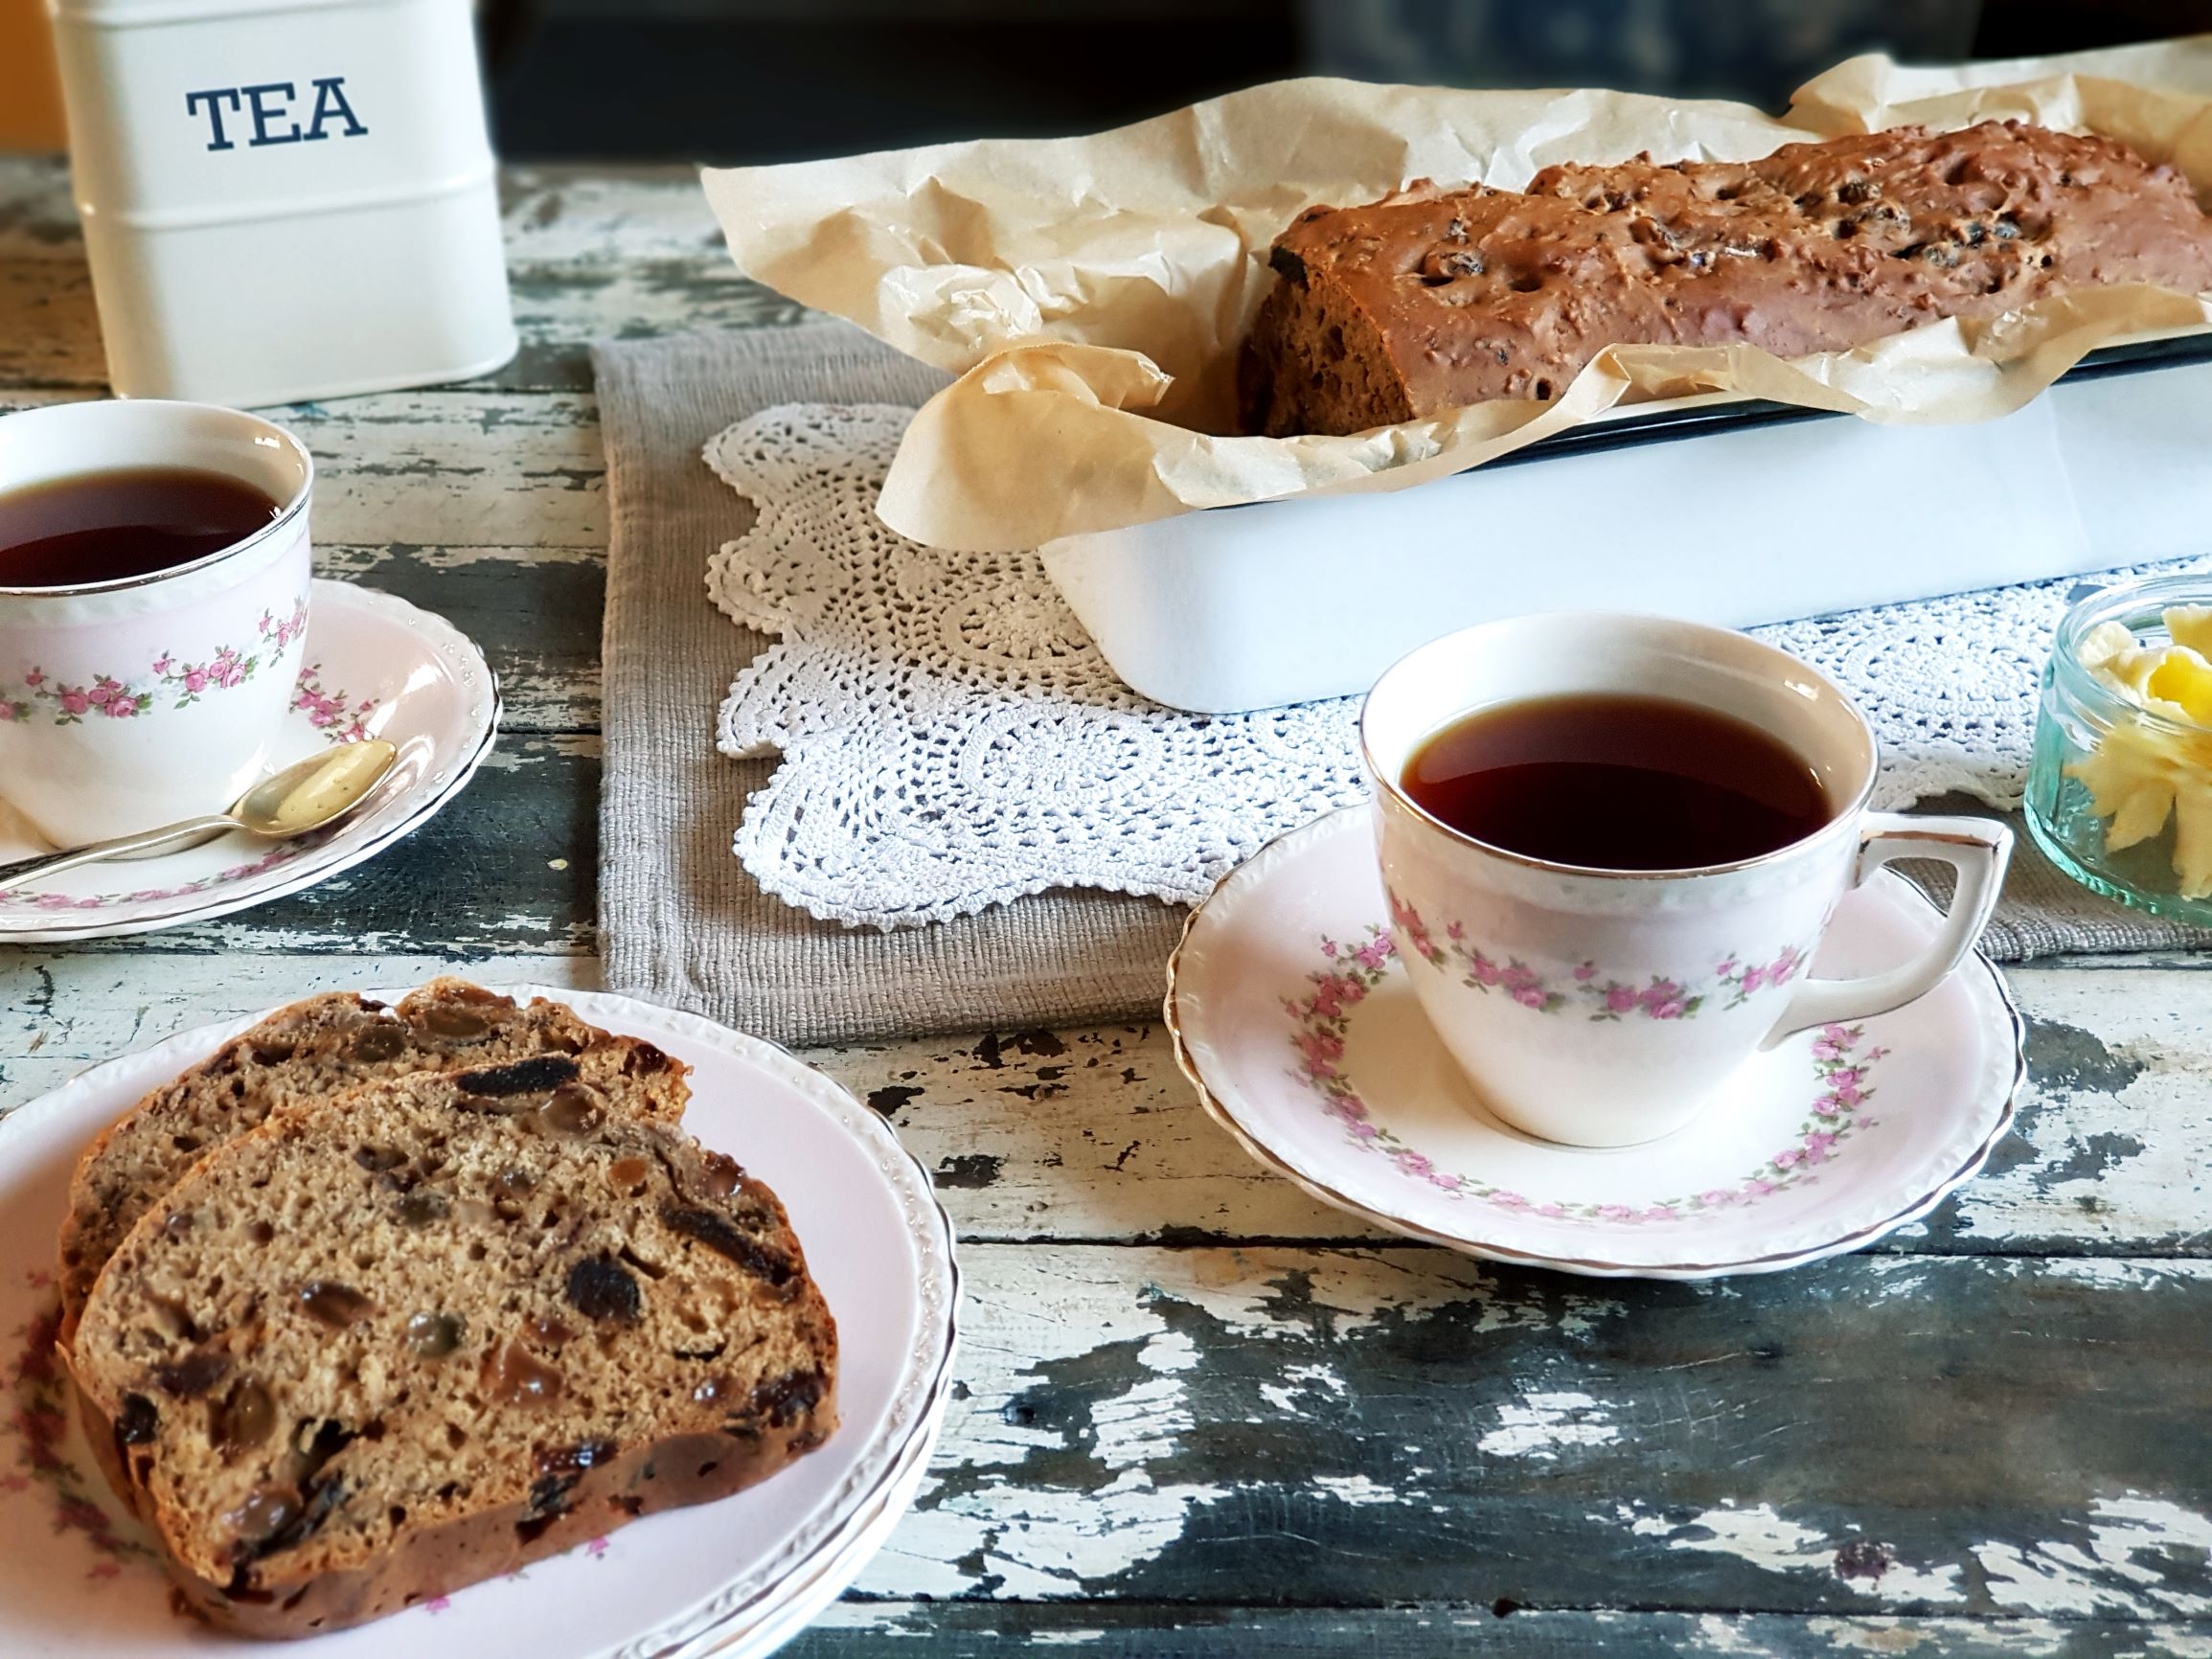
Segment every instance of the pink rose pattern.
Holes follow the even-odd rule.
[[[308,606],[303,599],[286,619],[265,611],[258,623],[259,645],[249,653],[225,645],[204,662],[189,664],[169,650],[154,659],[148,672],[155,686],[172,694],[171,709],[192,707],[207,693],[234,688],[251,681],[265,662],[278,660],[305,632]],[[72,726],[92,718],[134,718],[151,712],[158,691],[108,674],[97,675],[89,684],[74,685],[58,681],[36,664],[19,676],[25,695],[0,698],[0,722],[25,722],[36,707],[44,708],[52,724]]]
[[[117,905],[142,903],[187,897],[266,873],[293,860],[317,843],[313,838],[278,845],[259,858],[174,887],[144,889],[80,897],[48,890],[0,888],[0,909],[34,910],[44,913],[92,911]]]
[[[177,886],[78,896],[47,890],[0,889],[0,910],[34,910],[41,912],[87,911],[183,898],[259,875],[297,858],[316,842],[281,843],[262,857]],[[303,670],[291,707],[308,712],[311,722],[331,744],[360,740],[368,736],[367,722],[380,704],[374,696],[349,703],[343,693],[326,696],[315,680],[320,664]],[[305,625],[303,617],[294,627]]]
[[[45,1492],[50,1506],[48,1528],[56,1535],[73,1532],[86,1537],[97,1557],[85,1573],[92,1580],[115,1578],[133,1560],[155,1566],[151,1549],[119,1531],[88,1482],[63,1453],[66,1426],[72,1409],[67,1382],[55,1349],[60,1315],[58,1298],[47,1295],[30,1319],[11,1332],[12,1351],[5,1369],[9,1409],[0,1420],[0,1443],[12,1442],[13,1458],[0,1477],[0,1494]],[[41,1268],[26,1273],[26,1283],[35,1291],[51,1291],[51,1275]]]
[[[1595,963],[1585,961],[1571,970],[1564,985],[1553,984],[1516,958],[1501,964],[1466,941],[1463,923],[1448,923],[1441,943],[1412,906],[1392,894],[1388,899],[1396,934],[1405,946],[1438,969],[1448,969],[1455,958],[1463,971],[1462,984],[1487,993],[1496,991],[1539,1012],[1555,1014],[1578,1000],[1591,1021],[1616,1021],[1633,1016],[1666,1021],[1694,1017],[1712,996],[1727,993],[1726,1009],[1738,1008],[1758,991],[1786,985],[1803,969],[1806,958],[1793,947],[1785,946],[1772,960],[1746,966],[1733,953],[1716,966],[1714,987],[1695,990],[1682,981],[1655,974],[1642,986],[1601,975]]]
[[[1823,1027],[1811,1048],[1818,1092],[1793,1142],[1735,1181],[1696,1193],[1637,1205],[1536,1199],[1462,1173],[1441,1170],[1386,1126],[1377,1124],[1342,1065],[1352,1011],[1382,982],[1395,948],[1393,929],[1372,927],[1368,941],[1356,947],[1323,938],[1324,969],[1308,975],[1307,992],[1281,1000],[1293,1024],[1289,1040],[1296,1060],[1293,1075],[1319,1098],[1324,1112],[1338,1123],[1351,1146],[1388,1160],[1401,1173],[1460,1198],[1473,1199],[1509,1212],[1552,1218],[1637,1226],[1752,1204],[1787,1188],[1812,1183],[1848,1139],[1878,1122],[1860,1111],[1875,1092],[1867,1082],[1873,1067],[1890,1052],[1880,1045],[1860,1052],[1864,1027]],[[1434,943],[1416,919],[1404,942],[1427,957]],[[1393,898],[1393,915],[1411,915]]]
[[[301,671],[290,708],[307,713],[311,723],[333,743],[364,740],[369,735],[366,720],[377,707],[377,699],[365,698],[350,704],[345,692],[327,693],[320,683],[321,663],[309,665]]]

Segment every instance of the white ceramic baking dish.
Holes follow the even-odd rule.
[[[1142,694],[1186,711],[1232,712],[1362,692],[1401,654],[1444,632],[1513,613],[1585,606],[1649,611],[1737,627],[2203,552],[2212,507],[2212,360],[2138,364],[2126,349],[2069,375],[2025,408],[1995,421],[1957,426],[1895,426],[1745,405],[1676,407],[1664,425],[1632,415],[1614,431],[1593,426],[1503,462],[1403,491],[1288,500],[1195,512],[1121,531],[1065,538],[1042,549],[1046,569],[1117,672]],[[2171,344],[2195,358],[2206,349],[2201,337]]]

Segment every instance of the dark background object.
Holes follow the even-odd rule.
[[[484,9],[496,139],[509,158],[776,162],[976,136],[1029,136],[1099,130],[1253,82],[1308,73],[1475,86],[1600,85],[1675,95],[1735,98],[1779,111],[1796,84],[1844,57],[1876,49],[1918,60],[2040,54],[2212,30],[2212,0],[494,0]]]

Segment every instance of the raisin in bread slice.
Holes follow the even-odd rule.
[[[487,1069],[385,1079],[331,1100],[285,1108],[197,1165],[134,1228],[93,1290],[68,1361],[121,1456],[126,1494],[157,1532],[187,1602],[219,1625],[261,1636],[336,1629],[502,1573],[655,1511],[723,1496],[768,1475],[823,1440],[834,1422],[835,1329],[778,1200],[765,1187],[653,1117],[641,1093],[669,1086],[682,1068],[649,1043],[612,1037],[573,1056],[540,1056]]]
[[[490,1063],[536,1053],[576,1053],[603,1034],[565,1007],[540,999],[519,1007],[511,999],[450,977],[434,980],[391,1009],[351,993],[321,994],[280,1010],[143,1100],[91,1146],[75,1171],[58,1250],[63,1341],[67,1343],[103,1265],[135,1222],[203,1153],[259,1124],[279,1104],[318,1097],[379,1078]],[[680,1094],[669,1115],[681,1115]]]

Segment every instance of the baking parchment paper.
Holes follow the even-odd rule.
[[[1877,56],[1850,60],[1802,87],[1781,120],[1739,104],[1594,91],[1481,92],[1304,79],[1259,86],[1094,137],[959,143],[787,166],[706,170],[704,187],[741,269],[788,297],[852,321],[902,352],[960,376],[924,407],[907,432],[878,506],[890,528],[927,545],[983,551],[1016,549],[1198,510],[1312,493],[1401,489],[1468,468],[1601,416],[1617,404],[1720,391],[1897,423],[1992,420],[2028,402],[2089,350],[2123,337],[2212,326],[2212,299],[2134,286],[2077,291],[1984,323],[1935,323],[1853,351],[1783,361],[1756,349],[1623,346],[1602,352],[1554,401],[1498,400],[1352,436],[1257,437],[1233,432],[1236,348],[1272,277],[1265,259],[1274,237],[1307,205],[1361,203],[1422,178],[1515,188],[1553,162],[1753,158],[1789,143],[1910,123],[1949,128],[2007,117],[2119,138],[2154,161],[2171,162],[2212,199],[2212,35],[2056,59],[1905,69]]]

